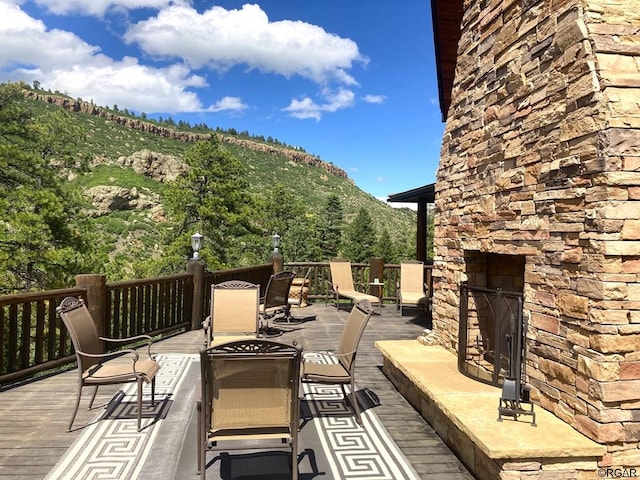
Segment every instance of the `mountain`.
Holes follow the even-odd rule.
[[[415,236],[415,212],[407,209],[395,209],[358,188],[343,170],[337,166],[307,153],[303,149],[286,146],[276,140],[212,130],[205,126],[176,125],[172,121],[156,122],[131,114],[126,110],[104,108],[79,99],[72,99],[62,94],[26,89],[25,99],[35,111],[61,108],[70,113],[70,121],[83,132],[87,140],[79,147],[78,156],[91,159],[89,172],[75,171],[67,173],[69,180],[80,185],[86,197],[93,204],[89,213],[100,221],[102,232],[110,237],[117,251],[131,251],[131,244],[143,249],[152,249],[163,228],[162,194],[164,184],[179,175],[184,168],[181,158],[195,141],[217,135],[226,149],[244,164],[252,193],[260,194],[278,182],[303,199],[310,213],[318,213],[323,208],[325,200],[330,193],[337,193],[345,210],[345,220],[349,222],[362,206],[370,213],[377,233],[385,227],[395,241],[404,241]]]

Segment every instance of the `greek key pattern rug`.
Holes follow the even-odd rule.
[[[342,389],[338,386],[309,383],[303,383],[303,389],[314,427],[332,472],[331,478],[340,479],[393,480],[402,479],[421,479],[390,436],[373,411],[371,407],[375,406],[375,400],[368,396],[366,390],[358,392],[358,400],[361,407],[362,426],[358,425],[350,407],[343,399]],[[305,354],[305,360],[321,363],[330,363],[334,358],[320,354]]]
[[[150,402],[151,389],[145,385],[143,393],[143,401],[142,430],[137,432],[137,387],[136,383],[126,384],[98,419],[85,428],[55,467],[50,471],[45,480],[99,480],[113,479],[124,480],[137,478],[157,434],[159,425],[172,407],[174,393],[178,390],[186,377],[185,372],[192,365],[197,364],[197,355],[167,354],[156,356],[161,367],[156,377],[155,407],[151,407]],[[83,394],[81,408],[86,408],[86,399]],[[85,393],[90,395],[91,389],[87,388]]]
[[[136,423],[136,384],[128,385],[99,419],[87,426],[58,463],[47,476],[45,480],[197,480],[195,447],[196,423],[194,411],[195,392],[199,377],[198,355],[167,354],[158,356],[161,368],[156,379],[156,408],[143,405],[143,429],[138,433]],[[412,480],[420,478],[375,415],[376,396],[363,389],[358,392],[363,426],[358,425],[350,406],[345,403],[339,386],[304,383],[298,460],[300,479],[323,478],[329,480]],[[290,455],[276,449],[230,453],[217,451],[208,453],[207,480],[252,479],[282,479],[290,477]],[[332,358],[322,354],[306,355],[308,361],[331,362]],[[145,389],[144,402],[149,400],[150,390]]]

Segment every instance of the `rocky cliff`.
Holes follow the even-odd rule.
[[[75,112],[79,112],[104,118],[128,128],[167,138],[171,138],[183,142],[194,142],[210,138],[210,134],[182,131],[162,126],[137,118],[123,116],[91,103],[54,94],[44,93],[26,89],[25,94],[26,98],[57,105],[64,109]],[[218,134],[220,140],[224,143],[235,144],[251,150],[283,156],[296,163],[319,167],[331,174],[351,181],[345,171],[308,153],[280,146],[235,137],[235,136]]]

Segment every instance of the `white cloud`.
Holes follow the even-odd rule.
[[[387,97],[383,95],[374,95],[368,94],[363,97],[363,100],[368,103],[377,104],[381,104],[385,102]]]
[[[72,96],[92,100],[98,105],[109,106],[115,104],[135,111],[156,112],[172,112],[204,110],[196,94],[185,90],[190,87],[203,87],[207,84],[202,77],[192,74],[186,66],[180,65],[158,68],[139,64],[135,58],[125,57],[121,61],[116,61],[100,53],[100,48],[87,43],[72,33],[56,29],[50,30],[40,21],[29,16],[16,5],[0,1],[0,44],[4,46],[0,51],[0,81],[10,80],[39,81],[46,88],[68,93]]]
[[[331,91],[325,88],[321,93],[322,103],[318,103],[308,97],[293,100],[289,105],[281,110],[289,112],[290,116],[301,119],[305,119],[312,118],[319,121],[324,113],[337,111],[352,106],[356,95],[350,90],[341,88],[336,91]]]
[[[108,10],[123,11],[144,8],[160,9],[168,6],[173,3],[187,3],[180,0],[34,0],[35,3],[45,8],[50,12],[58,15],[81,14],[103,17]]]
[[[367,59],[361,55],[355,42],[327,32],[320,27],[303,22],[286,20],[271,22],[265,12],[257,5],[246,4],[240,9],[229,10],[215,6],[202,13],[183,5],[174,5],[160,11],[156,16],[132,25],[125,35],[125,42],[138,44],[146,53],[162,58],[179,58],[195,69],[206,67],[223,72],[236,66],[241,66],[286,77],[299,76],[320,84],[331,82],[347,85],[357,85],[356,81],[347,71],[356,63],[366,63]]]
[[[69,66],[76,62],[86,61],[99,52],[99,48],[86,43],[72,33],[60,30],[47,30],[44,23],[27,15],[18,5],[0,1],[0,43],[2,47],[0,51],[0,69],[5,69],[9,67],[19,65],[32,67],[37,66],[43,70],[49,70],[55,67],[62,67]]]
[[[246,5],[235,11],[215,6],[201,13],[190,7],[187,0],[31,0],[55,14],[108,15],[119,9],[158,8],[157,15],[132,25],[126,33],[123,41],[141,46],[147,55],[143,60],[132,57],[112,58],[104,54],[99,46],[90,44],[71,31],[49,29],[43,21],[30,16],[19,7],[27,0],[0,0],[0,82],[9,80],[38,81],[45,88],[93,101],[99,105],[109,106],[114,105],[145,113],[164,112],[170,113],[202,111],[217,112],[241,112],[249,108],[238,96],[227,96],[204,106],[193,89],[208,87],[204,74],[193,69],[211,69],[222,73],[231,68],[239,66],[287,78],[298,76],[320,85],[317,97],[304,96],[293,100],[283,110],[295,118],[320,120],[323,114],[352,106],[355,98],[352,88],[358,83],[349,72],[357,63],[366,64],[367,59],[359,53],[357,43],[327,32],[323,28],[300,21],[271,21],[258,5]],[[159,64],[149,60],[151,56],[163,61]]]
[[[248,108],[248,107],[240,98],[227,96],[223,98],[210,107],[209,106],[208,110],[213,112],[228,111],[240,112]]]

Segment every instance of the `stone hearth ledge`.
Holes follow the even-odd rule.
[[[535,478],[535,471],[550,471],[597,472],[598,465],[606,451],[606,446],[594,442],[549,412],[536,405],[535,409],[537,426],[531,426],[531,416],[522,416],[516,421],[511,417],[504,417],[502,422],[497,421],[501,389],[471,379],[458,372],[456,356],[439,345],[422,345],[418,340],[376,341],[376,348],[382,353],[384,362],[383,370],[398,389],[434,428],[474,474],[480,478],[519,478],[518,472],[529,478]]]

